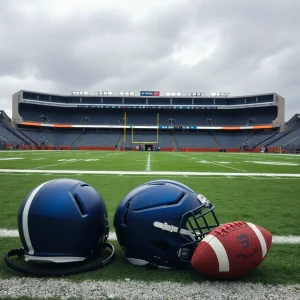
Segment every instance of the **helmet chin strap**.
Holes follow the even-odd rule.
[[[181,234],[189,236],[193,241],[196,241],[195,237],[192,232],[186,229],[181,228],[179,231],[179,228],[173,225],[169,225],[169,224],[165,222],[164,223],[156,221],[152,224],[156,227],[161,229],[162,230],[167,231],[173,233],[181,233]]]
[[[65,267],[65,268],[43,270],[36,268],[34,268],[29,265],[20,265],[15,263],[15,261],[10,259],[10,257],[15,256],[24,256],[24,248],[16,249],[12,250],[7,253],[5,257],[5,262],[8,267],[18,272],[28,275],[38,277],[56,277],[72,275],[95,270],[100,268],[111,262],[114,257],[115,251],[114,247],[112,244],[105,242],[103,249],[107,248],[110,249],[110,254],[104,259],[96,259],[94,256],[93,259],[89,259],[86,264],[82,263],[80,265],[76,264],[75,266],[74,264]]]

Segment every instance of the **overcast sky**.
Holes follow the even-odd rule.
[[[4,109],[11,117],[11,95],[21,89],[53,93],[69,94],[72,90],[97,91],[105,90],[117,92],[124,91],[156,90],[182,92],[228,92],[232,95],[243,95],[276,92],[286,98],[286,120],[296,113],[300,113],[300,0],[283,0],[279,1],[255,0],[209,0],[205,1],[195,0],[82,0],[0,0],[0,109]]]

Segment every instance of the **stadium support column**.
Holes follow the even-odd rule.
[[[126,143],[126,112],[124,112],[124,123],[123,121],[124,125],[124,143]]]

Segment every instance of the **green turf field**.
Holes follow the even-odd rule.
[[[171,179],[179,181],[189,186],[197,192],[204,194],[215,206],[217,215],[221,223],[239,220],[248,221],[266,228],[275,236],[287,237],[291,235],[298,239],[294,242],[274,243],[269,254],[261,266],[241,280],[247,282],[270,284],[300,284],[300,247],[299,243],[300,229],[300,156],[289,155],[237,153],[201,153],[179,152],[133,152],[67,151],[1,151],[0,156],[0,229],[17,230],[17,214],[20,204],[28,192],[40,184],[51,179],[64,177],[80,179],[89,183],[102,195],[106,203],[111,223],[110,231],[114,231],[112,224],[115,209],[124,196],[137,185],[153,179]],[[88,273],[69,277],[69,279],[80,282],[86,280],[108,281],[123,280],[127,278],[144,282],[172,282],[176,283],[204,282],[207,278],[189,269],[180,271],[150,270],[133,266],[127,263],[116,241],[112,241],[116,248],[116,258],[114,262],[102,269]],[[21,246],[19,238],[1,236],[0,241],[0,254],[2,258],[9,249]],[[8,269],[2,259],[0,263],[0,279],[12,279],[20,276]]]

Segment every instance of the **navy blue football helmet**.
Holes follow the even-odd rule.
[[[87,183],[78,180],[70,179],[54,179],[46,182],[40,185],[30,192],[24,200],[19,210],[18,217],[18,228],[21,241],[23,245],[22,249],[11,250],[7,255],[5,260],[8,266],[16,270],[21,272],[38,276],[60,276],[83,272],[98,268],[111,261],[114,254],[114,247],[106,242],[109,232],[109,224],[105,202],[99,193]],[[30,270],[23,266],[18,266],[8,258],[14,255],[24,255],[26,261],[37,263],[43,262],[54,263],[60,263],[63,268],[58,268],[54,271],[44,270]],[[78,262],[88,261],[96,259],[100,254],[104,248],[111,248],[111,255],[105,260],[101,260],[93,264],[88,264],[86,267],[78,266]],[[65,263],[73,263],[74,268],[65,268]]]
[[[172,180],[155,180],[143,184],[135,188],[125,196],[117,208],[114,218],[114,225],[118,241],[125,254],[126,257],[129,262],[136,265],[147,265],[155,267],[168,268],[178,268],[189,265],[193,253],[198,243],[213,229],[220,224],[214,212],[214,206],[202,195],[198,195],[186,185]]]

